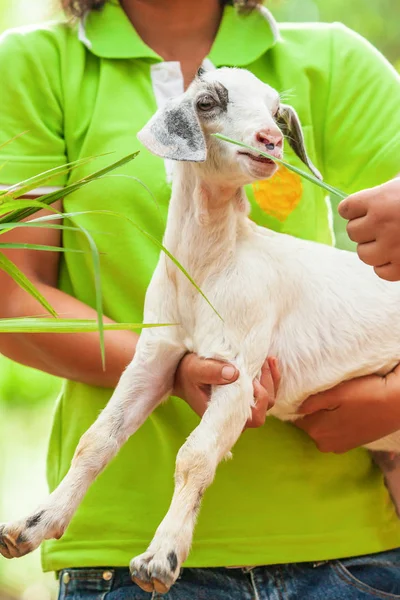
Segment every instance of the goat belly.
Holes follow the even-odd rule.
[[[282,374],[282,381],[276,402],[271,414],[283,420],[296,420],[298,407],[309,395],[328,389],[345,380],[373,373],[385,374],[400,362],[400,320],[397,315],[400,299],[400,283],[387,282],[378,278],[370,267],[361,262],[355,254],[280,234],[265,238],[269,259],[274,262],[279,272],[275,278],[275,285],[269,287],[265,312],[276,313],[276,321],[272,328],[268,354],[278,357]],[[372,449],[400,452],[400,434],[396,434],[367,446]]]

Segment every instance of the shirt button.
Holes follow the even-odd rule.
[[[108,571],[104,571],[102,576],[105,581],[110,581],[112,579],[113,575],[113,573],[111,571],[107,570]]]
[[[62,577],[62,581],[64,584],[68,584],[69,583],[71,578],[69,573],[67,572],[65,573],[64,573]]]

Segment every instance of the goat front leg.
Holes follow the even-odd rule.
[[[123,374],[117,387],[110,401],[94,423],[81,438],[72,461],[71,467],[62,481],[49,497],[47,501],[28,517],[11,524],[0,525],[0,553],[7,558],[21,557],[37,548],[44,539],[60,538],[63,534],[90,485],[103,470],[125,442],[143,423],[160,402],[171,393],[176,368],[185,351],[184,347],[164,333],[160,335],[154,330],[144,330],[139,340],[134,358]]]
[[[202,497],[206,489],[212,482],[218,464],[229,452],[239,437],[251,412],[253,400],[253,388],[251,378],[243,372],[235,383],[213,388],[210,403],[199,425],[191,434],[177,455],[175,477],[175,489],[169,511],[158,528],[152,541],[146,552],[131,561],[130,568],[133,581],[146,591],[166,593],[178,577],[182,563],[186,560],[190,549],[194,528]]]

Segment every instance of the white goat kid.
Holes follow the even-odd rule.
[[[87,489],[121,447],[172,390],[175,371],[182,356],[190,350],[201,356],[232,362],[241,372],[236,383],[213,388],[207,412],[177,454],[174,494],[170,507],[147,551],[131,561],[132,579],[146,591],[166,592],[178,577],[180,566],[189,554],[196,517],[203,493],[212,481],[218,464],[237,441],[250,414],[253,401],[253,379],[257,377],[267,355],[278,356],[283,379],[271,414],[290,421],[296,418],[296,410],[306,397],[348,379],[366,374],[389,372],[400,360],[400,286],[380,280],[356,255],[272,232],[257,226],[248,219],[248,203],[242,186],[272,176],[278,167],[270,161],[210,136],[216,131],[281,157],[283,142],[282,131],[290,134],[289,142],[307,165],[316,172],[306,154],[297,114],[289,107],[279,104],[279,94],[247,71],[227,68],[200,74],[184,95],[167,103],[140,132],[139,138],[154,154],[177,161],[164,244],[190,272],[224,320],[220,319],[171,261],[162,254],[146,295],[144,318],[146,322],[175,322],[177,327],[143,330],[132,362],[125,371],[108,405],[81,439],[67,475],[45,503],[27,519],[0,528],[0,552],[8,558],[20,556],[36,548],[44,538],[61,537]],[[392,435],[367,447],[394,452],[400,451],[400,435]]]

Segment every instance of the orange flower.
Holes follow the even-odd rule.
[[[255,200],[263,211],[279,220],[281,222],[285,221],[288,216],[297,206],[302,196],[303,188],[300,176],[281,165],[275,175],[269,179],[256,182],[253,185]]]

